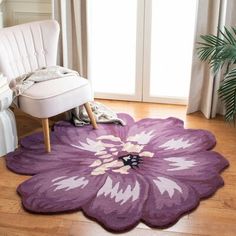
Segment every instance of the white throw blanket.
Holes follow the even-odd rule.
[[[19,95],[21,95],[28,89],[36,83],[37,83],[54,79],[58,79],[70,76],[75,76],[80,77],[79,73],[75,71],[63,67],[57,66],[53,66],[49,67],[46,67],[24,75],[17,78],[11,81],[10,86],[13,91],[13,105],[19,107],[18,99]],[[118,124],[125,125],[124,121],[118,118],[115,112],[114,112],[103,104],[96,102],[90,102],[90,105],[98,123],[114,123]],[[68,117],[73,120],[74,124],[77,126],[82,126],[90,123],[89,118],[85,110],[84,106],[80,106],[73,109],[68,113]]]
[[[13,103],[18,107],[19,107],[18,100],[18,96],[23,94],[25,91],[36,83],[37,83],[50,80],[63,78],[69,76],[80,76],[77,72],[63,67],[57,66],[52,66],[50,67],[45,67],[40,69],[33,72],[28,73],[18,77],[10,82],[10,87],[13,91]]]

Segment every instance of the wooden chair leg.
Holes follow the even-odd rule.
[[[48,118],[43,118],[42,121],[42,125],[43,129],[44,137],[45,148],[48,153],[51,152],[50,137],[49,122]]]
[[[84,106],[89,117],[92,125],[94,129],[97,129],[98,128],[95,117],[94,116],[94,115],[90,106],[89,103],[85,103]]]

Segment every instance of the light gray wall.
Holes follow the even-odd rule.
[[[23,23],[34,21],[42,20],[51,18],[51,1],[49,0],[6,0],[2,3],[3,11],[4,26],[10,26]]]

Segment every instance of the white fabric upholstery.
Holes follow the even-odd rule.
[[[93,98],[90,84],[87,79],[70,76],[72,77],[68,77],[37,83],[26,91],[19,99],[20,108],[25,112],[35,117],[41,118],[45,118],[53,116],[83,104],[89,101],[93,101]]]
[[[57,48],[59,33],[59,26],[57,22],[53,20],[34,22],[1,29],[0,32],[0,72],[4,74],[10,80],[26,73],[34,71],[42,67],[56,65]],[[68,76],[68,77],[36,83],[21,95],[19,99],[20,108],[25,112],[35,117],[42,118],[48,118],[88,102],[93,100],[93,96],[89,82],[85,79],[72,76]]]
[[[26,73],[31,72],[41,67],[46,66],[56,65],[57,49],[58,40],[59,32],[59,26],[57,22],[52,20],[45,21],[35,22],[0,29],[0,70],[8,79],[12,79]]]

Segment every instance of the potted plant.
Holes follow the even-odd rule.
[[[198,57],[203,61],[207,61],[210,65],[212,70],[215,75],[220,69],[224,68],[225,71],[223,80],[221,82],[218,92],[220,98],[223,102],[225,106],[225,121],[231,121],[235,122],[236,116],[236,28],[231,27],[231,28],[224,27],[224,32],[220,29],[218,35],[211,35],[213,34],[205,35],[200,35],[202,41],[197,43],[200,45],[197,49]]]

